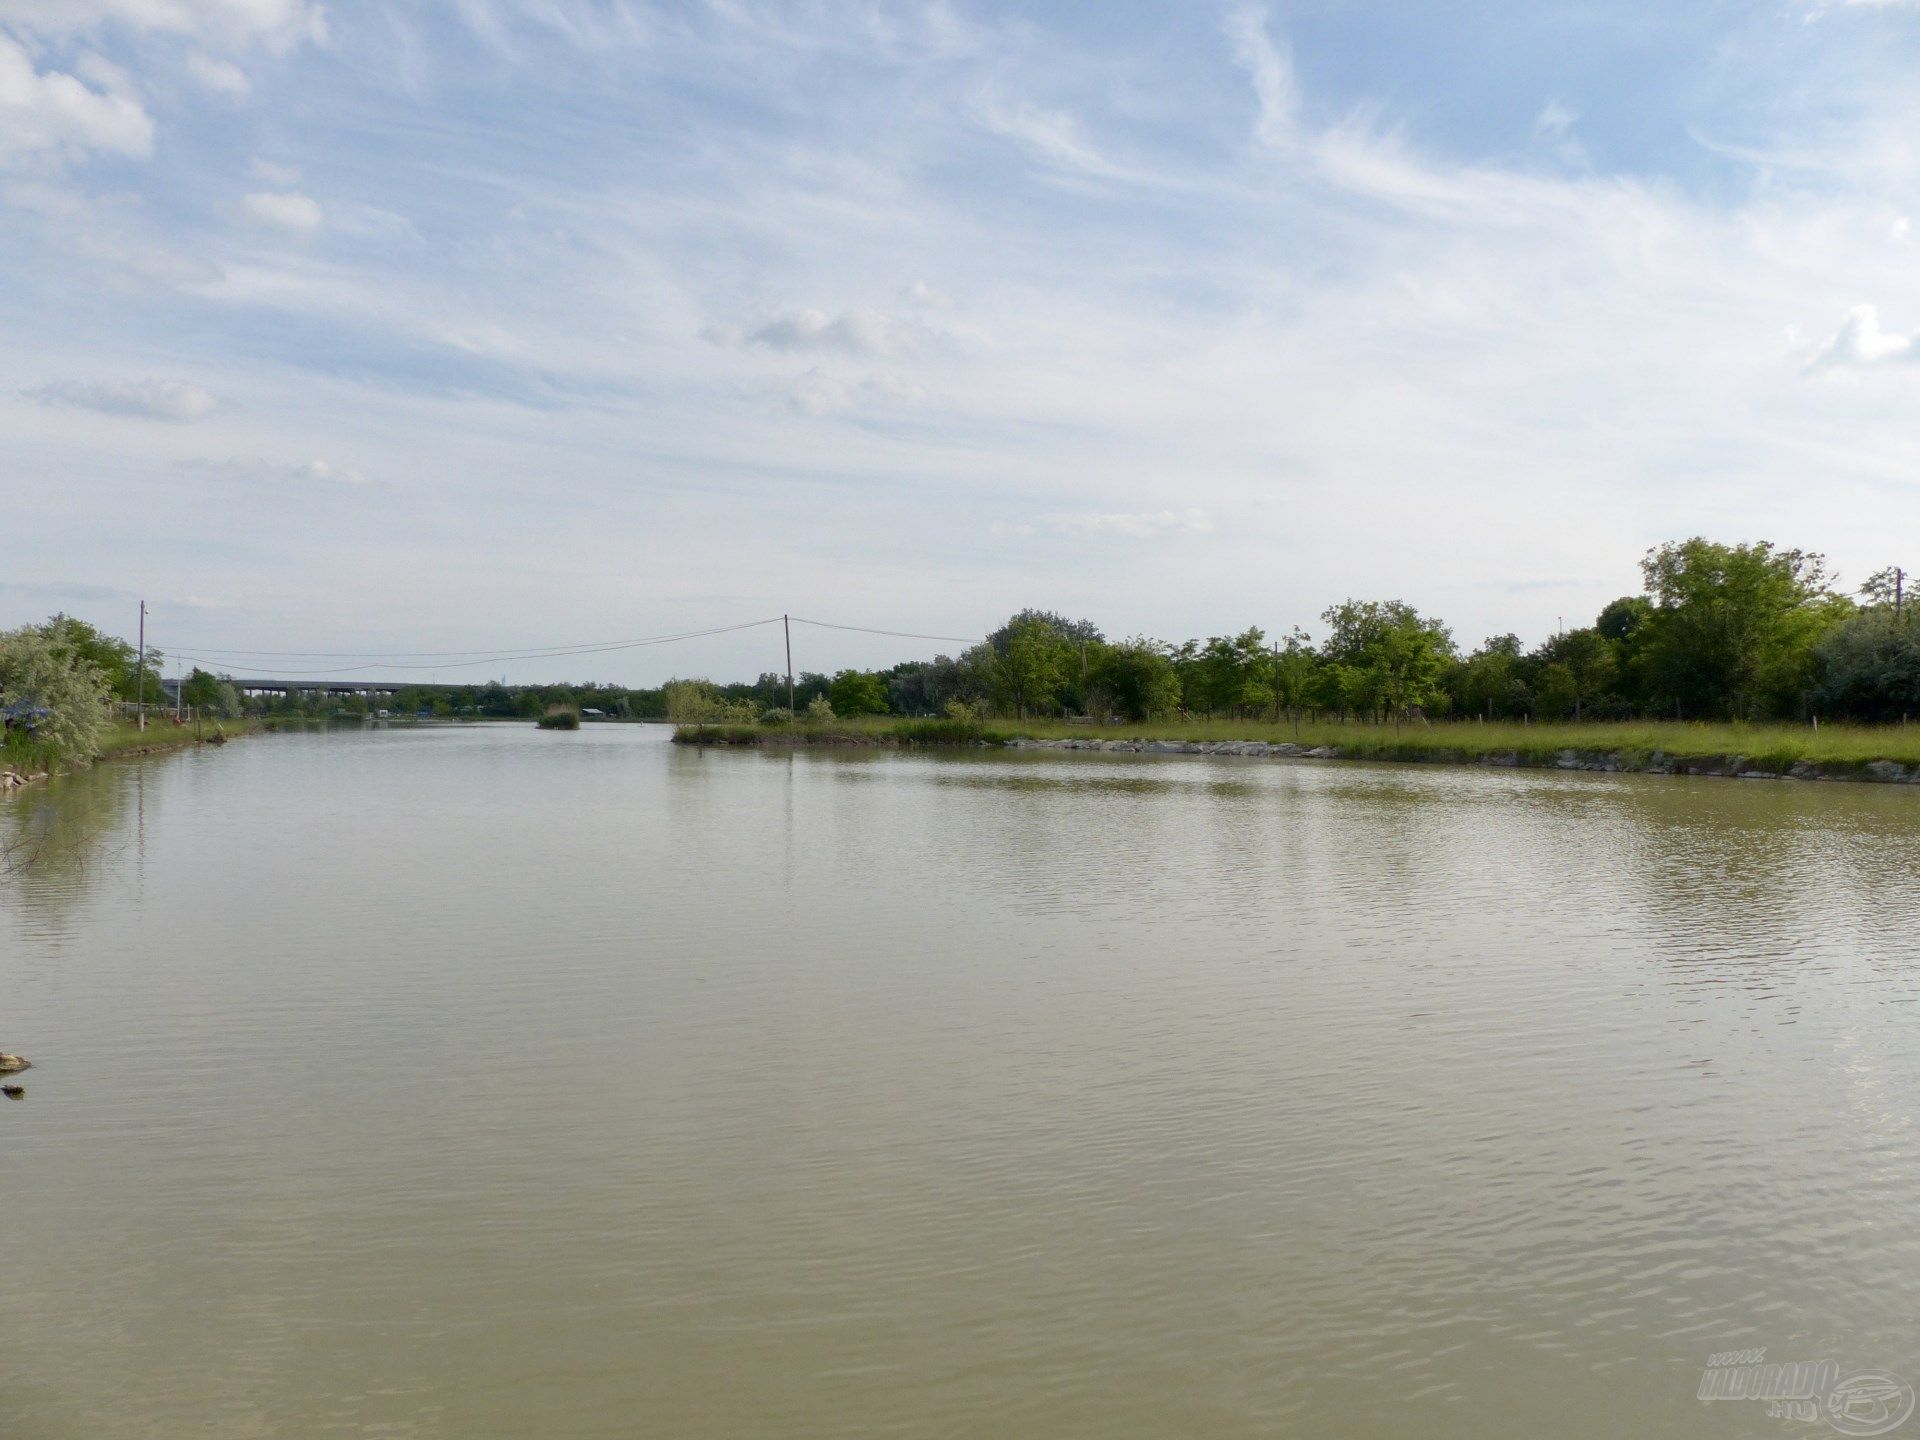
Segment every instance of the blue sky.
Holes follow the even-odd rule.
[[[690,629],[783,612],[936,634],[977,634],[1029,603],[1168,638],[1303,624],[1346,595],[1403,597],[1450,620],[1463,643],[1511,629],[1532,640],[1633,588],[1647,546],[1696,532],[1825,550],[1848,578],[1906,561],[1920,501],[1920,0],[1737,3],[936,3],[582,0],[0,0],[0,624],[67,609],[125,631],[140,594],[167,649],[253,663],[240,650],[506,650]],[[581,661],[576,679],[753,674],[780,659],[761,633]],[[812,633],[807,668],[888,662],[930,646]],[[543,678],[555,662],[444,672]]]

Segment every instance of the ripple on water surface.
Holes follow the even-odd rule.
[[[654,729],[474,729],[252,739],[218,753],[108,767],[0,808],[0,825],[58,843],[0,891],[5,1046],[37,1059],[26,1101],[0,1108],[8,1157],[0,1432],[8,1435],[781,1436],[1753,1435],[1772,1423],[1757,1404],[1694,1399],[1708,1354],[1737,1346],[1920,1377],[1908,1298],[1920,1282],[1914,964],[1920,796],[1856,787],[1101,755],[731,754],[677,749]]]

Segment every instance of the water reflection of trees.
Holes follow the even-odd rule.
[[[1641,929],[1677,959],[1710,957],[1792,967],[1809,958],[1848,955],[1871,961],[1899,959],[1904,966],[1916,913],[1907,880],[1920,868],[1920,797],[1901,787],[1770,782],[1646,780],[1622,786],[1623,818],[1631,823],[1612,852],[1621,870],[1619,892]]]
[[[106,861],[140,839],[146,800],[146,766],[137,763],[101,766],[23,791],[0,805],[0,904],[24,917],[47,918],[67,912],[82,900]]]

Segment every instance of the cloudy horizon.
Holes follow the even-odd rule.
[[[786,612],[914,634],[979,635],[1028,604],[1167,639],[1303,625],[1344,597],[1402,598],[1448,622],[1463,646],[1509,630],[1532,642],[1639,587],[1638,557],[1665,539],[1768,540],[1825,552],[1848,584],[1896,561],[1920,513],[1920,4],[1891,0],[1710,4],[1043,4],[837,0],[459,0],[452,4],[287,0],[0,0],[0,410],[7,541],[0,628],[65,610],[128,634],[141,596],[167,653],[244,661],[263,652],[509,652],[710,628]],[[653,683],[673,673],[744,677],[780,666],[778,640],[750,631],[555,668],[549,658],[441,674]],[[803,668],[882,664],[954,646],[813,631]]]

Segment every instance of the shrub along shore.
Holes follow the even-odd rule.
[[[714,746],[876,746],[954,745],[1116,753],[1183,754],[1467,764],[1629,773],[1920,783],[1920,726],[1807,726],[1721,723],[1629,722],[1510,724],[1465,721],[1414,723],[1191,721],[1129,725],[1095,725],[1044,720],[994,723],[876,718],[815,724],[693,724],[676,727],[675,743]]]
[[[131,720],[118,721],[105,728],[95,741],[90,754],[77,759],[55,753],[51,747],[25,744],[0,749],[0,794],[82,764],[170,752],[202,744],[219,744],[262,728],[263,722],[255,719],[174,723],[171,718],[150,717],[148,727],[143,731]]]

